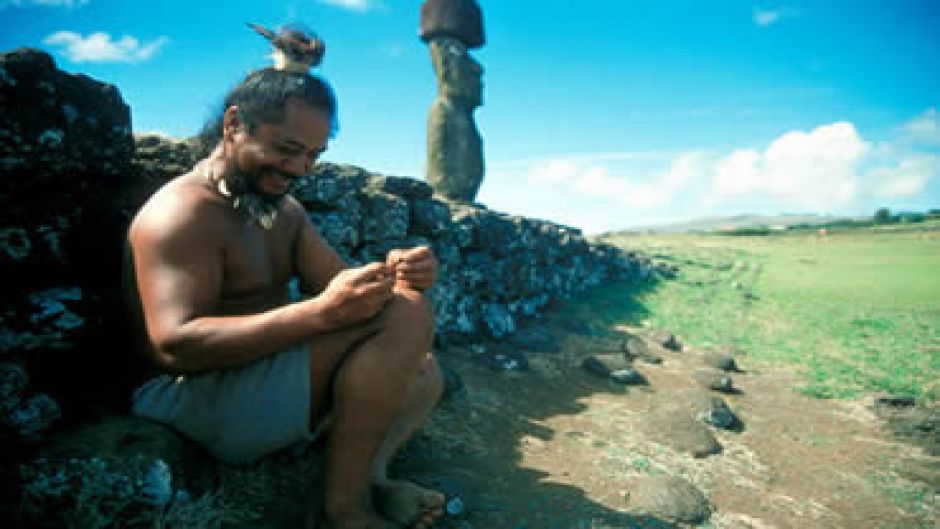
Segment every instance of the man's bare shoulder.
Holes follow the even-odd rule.
[[[307,211],[297,198],[292,195],[284,195],[284,214],[288,215],[292,218],[307,218]]]
[[[157,234],[168,236],[177,233],[196,230],[210,232],[222,227],[222,220],[226,209],[224,200],[210,189],[200,175],[190,172],[170,181],[153,194],[138,211],[130,225],[129,236],[132,242],[137,234],[144,232],[151,235]]]

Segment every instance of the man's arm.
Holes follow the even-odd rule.
[[[328,283],[341,271],[350,267],[339,255],[322,237],[317,231],[302,205],[291,197],[287,197],[285,204],[286,213],[295,218],[299,226],[294,249],[294,267],[302,285],[303,292],[314,294],[322,292]]]
[[[195,223],[193,213],[172,206],[142,216],[131,228],[129,239],[134,255],[135,273],[146,326],[159,365],[171,372],[193,372],[237,366],[274,353],[322,334],[371,318],[383,307],[391,293],[391,280],[376,281],[375,276],[384,272],[386,266],[378,263],[337,275],[320,296],[257,314],[242,316],[210,316],[217,308],[222,282],[222,250],[218,242],[222,239],[209,228],[213,223]]]

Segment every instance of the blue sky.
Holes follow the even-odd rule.
[[[877,207],[920,210],[940,207],[940,3],[935,0],[862,1],[657,1],[477,0],[483,9],[488,45],[472,52],[484,68],[484,106],[475,113],[484,140],[487,174],[478,199],[490,208],[572,224],[592,232],[720,214],[800,212],[870,215]],[[0,0],[0,51],[28,44],[52,52],[61,68],[117,84],[132,109],[135,129],[184,136],[194,134],[244,73],[267,64],[268,44],[243,25],[248,20],[272,27],[299,21],[318,32],[328,44],[321,74],[333,84],[338,96],[340,129],[324,159],[394,175],[423,176],[427,111],[436,93],[427,47],[417,38],[419,0],[232,0],[225,2],[102,0]]]

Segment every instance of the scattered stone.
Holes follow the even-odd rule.
[[[682,350],[682,343],[676,338],[674,334],[666,330],[655,330],[649,333],[649,338],[650,340],[666,349],[678,352]]]
[[[701,458],[721,452],[721,445],[710,430],[703,423],[692,418],[687,409],[681,406],[671,406],[659,410],[650,415],[643,427],[646,435],[653,441],[669,447],[679,452],[691,454],[694,458]]]
[[[721,371],[710,369],[701,369],[692,374],[694,380],[708,389],[724,393],[735,393],[736,389],[733,386],[733,381],[730,376]]]
[[[910,395],[906,395],[886,393],[881,393],[874,395],[873,400],[874,404],[880,406],[886,406],[900,408],[915,406],[916,401],[914,397]]]
[[[609,378],[614,371],[627,369],[629,364],[622,354],[612,353],[596,354],[585,358],[582,362],[582,367],[589,372],[597,376],[604,378]]]
[[[466,507],[463,501],[460,497],[454,497],[447,501],[445,505],[445,509],[446,513],[450,516],[458,516],[464,513],[466,509]]]
[[[627,368],[614,371],[610,373],[610,378],[615,382],[625,385],[649,385],[648,380],[640,373],[630,368]]]
[[[611,372],[610,368],[595,356],[589,356],[583,360],[581,365],[585,370],[594,375],[599,377],[606,378],[610,376]]]
[[[628,359],[638,359],[651,364],[658,364],[662,363],[662,358],[651,352],[647,343],[641,338],[634,336],[629,336],[622,341],[621,349]]]
[[[692,408],[697,418],[715,427],[727,430],[735,431],[739,431],[743,430],[743,423],[730,408],[724,400],[720,397],[703,393],[694,395],[691,401]]]
[[[688,481],[676,476],[654,475],[646,475],[637,481],[630,496],[630,509],[638,513],[665,518],[671,521],[693,524],[699,524],[704,522],[711,516],[712,508],[709,502],[701,491]]]
[[[923,448],[925,452],[933,456],[940,456],[940,405],[934,404],[926,406],[911,406],[903,407],[881,406],[875,408],[877,414],[886,420],[889,428],[893,434]]]
[[[704,364],[710,367],[724,371],[731,372],[740,372],[735,360],[730,354],[711,352],[703,354],[702,359]]]

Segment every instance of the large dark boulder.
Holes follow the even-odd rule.
[[[61,71],[46,52],[25,48],[0,54],[0,284],[5,294],[0,304],[0,360],[20,362],[28,368],[33,390],[47,392],[61,402],[101,402],[103,393],[121,392],[130,353],[125,345],[121,288],[122,245],[128,217],[122,194],[133,179],[132,158],[134,149],[129,108],[115,86]]]

